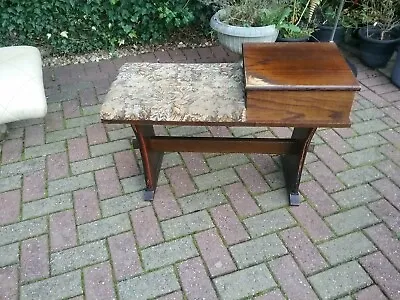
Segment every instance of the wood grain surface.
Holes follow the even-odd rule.
[[[246,121],[252,123],[261,123],[267,121],[275,126],[281,126],[310,127],[350,127],[350,121],[349,117],[355,94],[360,88],[357,81],[336,45],[332,43],[271,43],[267,44],[243,44],[246,103]]]
[[[243,44],[246,90],[260,89],[277,90],[351,90],[356,91],[360,89],[359,85],[342,55],[340,51],[334,43],[318,43],[301,42],[297,43],[269,43]]]

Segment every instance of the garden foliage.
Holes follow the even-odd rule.
[[[52,51],[60,53],[73,53],[88,52],[99,49],[107,49],[111,51],[120,45],[141,42],[153,42],[163,40],[174,30],[188,25],[200,19],[205,7],[196,0],[0,0],[0,46],[16,45],[23,44],[48,46]]]

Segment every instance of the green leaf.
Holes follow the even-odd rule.
[[[133,30],[127,35],[132,39],[136,39],[137,38],[137,34],[135,30]]]

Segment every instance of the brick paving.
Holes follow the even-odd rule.
[[[233,62],[238,58],[217,46],[202,49],[177,49],[78,65],[43,68],[49,112],[45,118],[11,123],[8,137],[0,146],[0,299],[290,299],[400,299],[400,91],[384,76],[363,66],[355,57],[349,57],[357,64],[362,88],[353,107],[352,116],[353,124],[350,129],[321,129],[317,131],[306,164],[301,190],[303,201],[300,207],[288,207],[278,156],[251,154],[210,154],[196,153],[173,153],[165,155],[156,196],[153,203],[143,201],[144,178],[141,157],[132,144],[132,129],[124,125],[104,125],[99,122],[98,114],[105,93],[123,62],[149,61],[172,62]],[[172,135],[259,137],[289,135],[290,129],[204,127],[192,128],[176,127],[156,127],[157,132]]]

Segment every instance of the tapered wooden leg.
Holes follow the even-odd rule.
[[[295,128],[292,135],[292,139],[297,141],[297,147],[296,154],[285,154],[281,156],[282,160],[283,170],[285,178],[287,189],[289,196],[289,201],[290,205],[297,206],[300,204],[299,186],[300,184],[301,176],[306,156],[309,145],[316,130],[316,128]]]
[[[149,141],[150,138],[155,136],[154,130],[152,125],[132,125],[132,127],[136,136],[139,148],[141,153],[144,171],[146,184],[146,190],[144,194],[144,200],[150,201],[154,199],[154,194],[157,187],[157,183],[164,153],[151,148]]]

